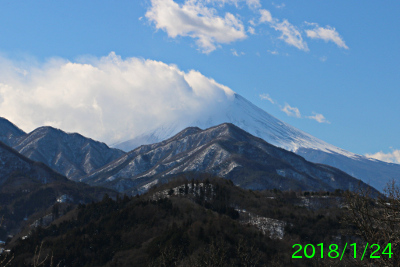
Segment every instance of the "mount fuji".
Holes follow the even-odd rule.
[[[126,151],[130,151],[142,145],[156,143],[169,138],[188,127],[198,127],[204,129],[223,123],[231,123],[252,134],[274,145],[296,153],[311,162],[329,165],[340,169],[372,186],[381,191],[385,188],[389,181],[393,180],[400,181],[400,164],[387,163],[350,152],[327,143],[290,125],[279,120],[253,104],[241,96],[235,93],[232,97],[220,103],[217,108],[213,108],[205,114],[183,121],[177,121],[151,129],[136,137],[127,141],[113,145],[114,147]]]

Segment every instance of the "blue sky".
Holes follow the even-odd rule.
[[[79,63],[79,69],[84,65],[97,66],[118,60],[125,63],[131,58],[143,60],[134,67],[160,69],[145,60],[151,60],[176,67],[177,72],[197,71],[206,77],[230,88],[276,117],[329,143],[359,154],[375,154],[380,159],[400,163],[400,106],[400,51],[400,1],[274,1],[240,0],[202,0],[182,1],[174,0],[98,1],[2,1],[0,8],[0,112],[28,132],[43,122],[66,130],[81,131],[78,112],[74,115],[77,121],[66,125],[50,117],[28,123],[29,116],[39,115],[21,106],[21,115],[11,108],[20,97],[26,101],[33,95],[40,99],[39,90],[31,94],[25,94],[31,84],[39,88],[53,85],[52,90],[69,97],[64,88],[58,89],[56,77],[61,75],[54,70],[71,63]],[[75,84],[84,91],[85,79],[73,80],[69,73],[62,82]],[[61,95],[46,101],[37,100],[33,106],[46,105]],[[91,106],[97,110],[103,107],[95,101]],[[117,82],[110,85],[113,89],[118,95]],[[115,53],[116,59],[110,58],[111,51]],[[70,73],[86,73],[78,70]],[[113,105],[119,107],[116,99]],[[12,98],[13,92],[19,95]]]

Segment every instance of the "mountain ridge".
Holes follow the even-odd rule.
[[[186,172],[205,172],[230,179],[236,184],[246,188],[259,190],[277,188],[284,190],[291,189],[314,190],[355,189],[359,181],[345,173],[332,167],[310,163],[303,158],[292,152],[274,146],[261,139],[246,132],[233,124],[226,123],[200,131],[196,128],[189,128],[162,142],[149,145],[143,145],[81,179],[84,183],[109,187],[122,192],[133,189],[132,193],[145,191],[149,185],[170,175]]]
[[[85,137],[78,133],[67,133],[59,129],[49,126],[45,126],[39,127],[29,133],[25,133],[16,126],[7,120],[3,118],[0,121],[0,140],[4,140],[6,145],[9,145],[23,155],[33,160],[42,162],[56,171],[70,179],[75,180],[91,172],[116,159],[126,152],[109,147],[104,143]]]
[[[5,118],[1,117],[0,118],[0,141],[9,146],[13,146],[18,139],[20,137],[26,135],[26,133],[11,122]]]

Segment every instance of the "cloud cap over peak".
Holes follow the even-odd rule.
[[[10,65],[8,73],[0,73],[0,114],[26,131],[30,131],[39,126],[48,125],[72,132],[78,132],[85,135],[111,144],[115,142],[126,140],[138,135],[143,131],[177,121],[184,121],[202,114],[212,112],[224,105],[233,101],[234,92],[226,86],[222,85],[194,70],[184,72],[175,65],[169,65],[159,61],[130,58],[123,59],[111,52],[108,56],[97,59],[93,58],[82,63],[72,62],[61,60],[52,60],[35,68],[26,69],[27,74],[23,75]],[[0,69],[6,68],[0,64]]]

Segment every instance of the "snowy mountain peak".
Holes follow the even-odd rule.
[[[396,164],[389,164],[364,157],[342,149],[327,143],[288,124],[279,120],[253,104],[238,94],[234,94],[234,97],[227,98],[216,108],[210,108],[207,112],[196,117],[151,129],[132,139],[114,146],[125,151],[129,151],[141,145],[156,143],[169,138],[184,129],[190,126],[194,126],[204,129],[223,123],[231,123],[252,134],[274,145],[296,153],[313,162],[327,164],[340,169],[370,184],[380,190],[382,190],[390,179],[398,179],[400,182],[400,165]]]
[[[141,145],[155,143],[169,138],[187,127],[194,126],[205,129],[224,123],[231,123],[252,134],[259,137],[272,144],[294,152],[301,148],[315,149],[329,153],[337,153],[351,157],[357,156],[350,152],[341,149],[327,143],[281,121],[253,104],[236,93],[232,99],[227,99],[225,103],[221,104],[218,110],[211,110],[209,114],[203,114],[201,117],[193,118],[191,123],[177,122],[172,125],[164,126],[153,129],[133,139],[115,145],[115,147],[125,151],[129,151]]]

